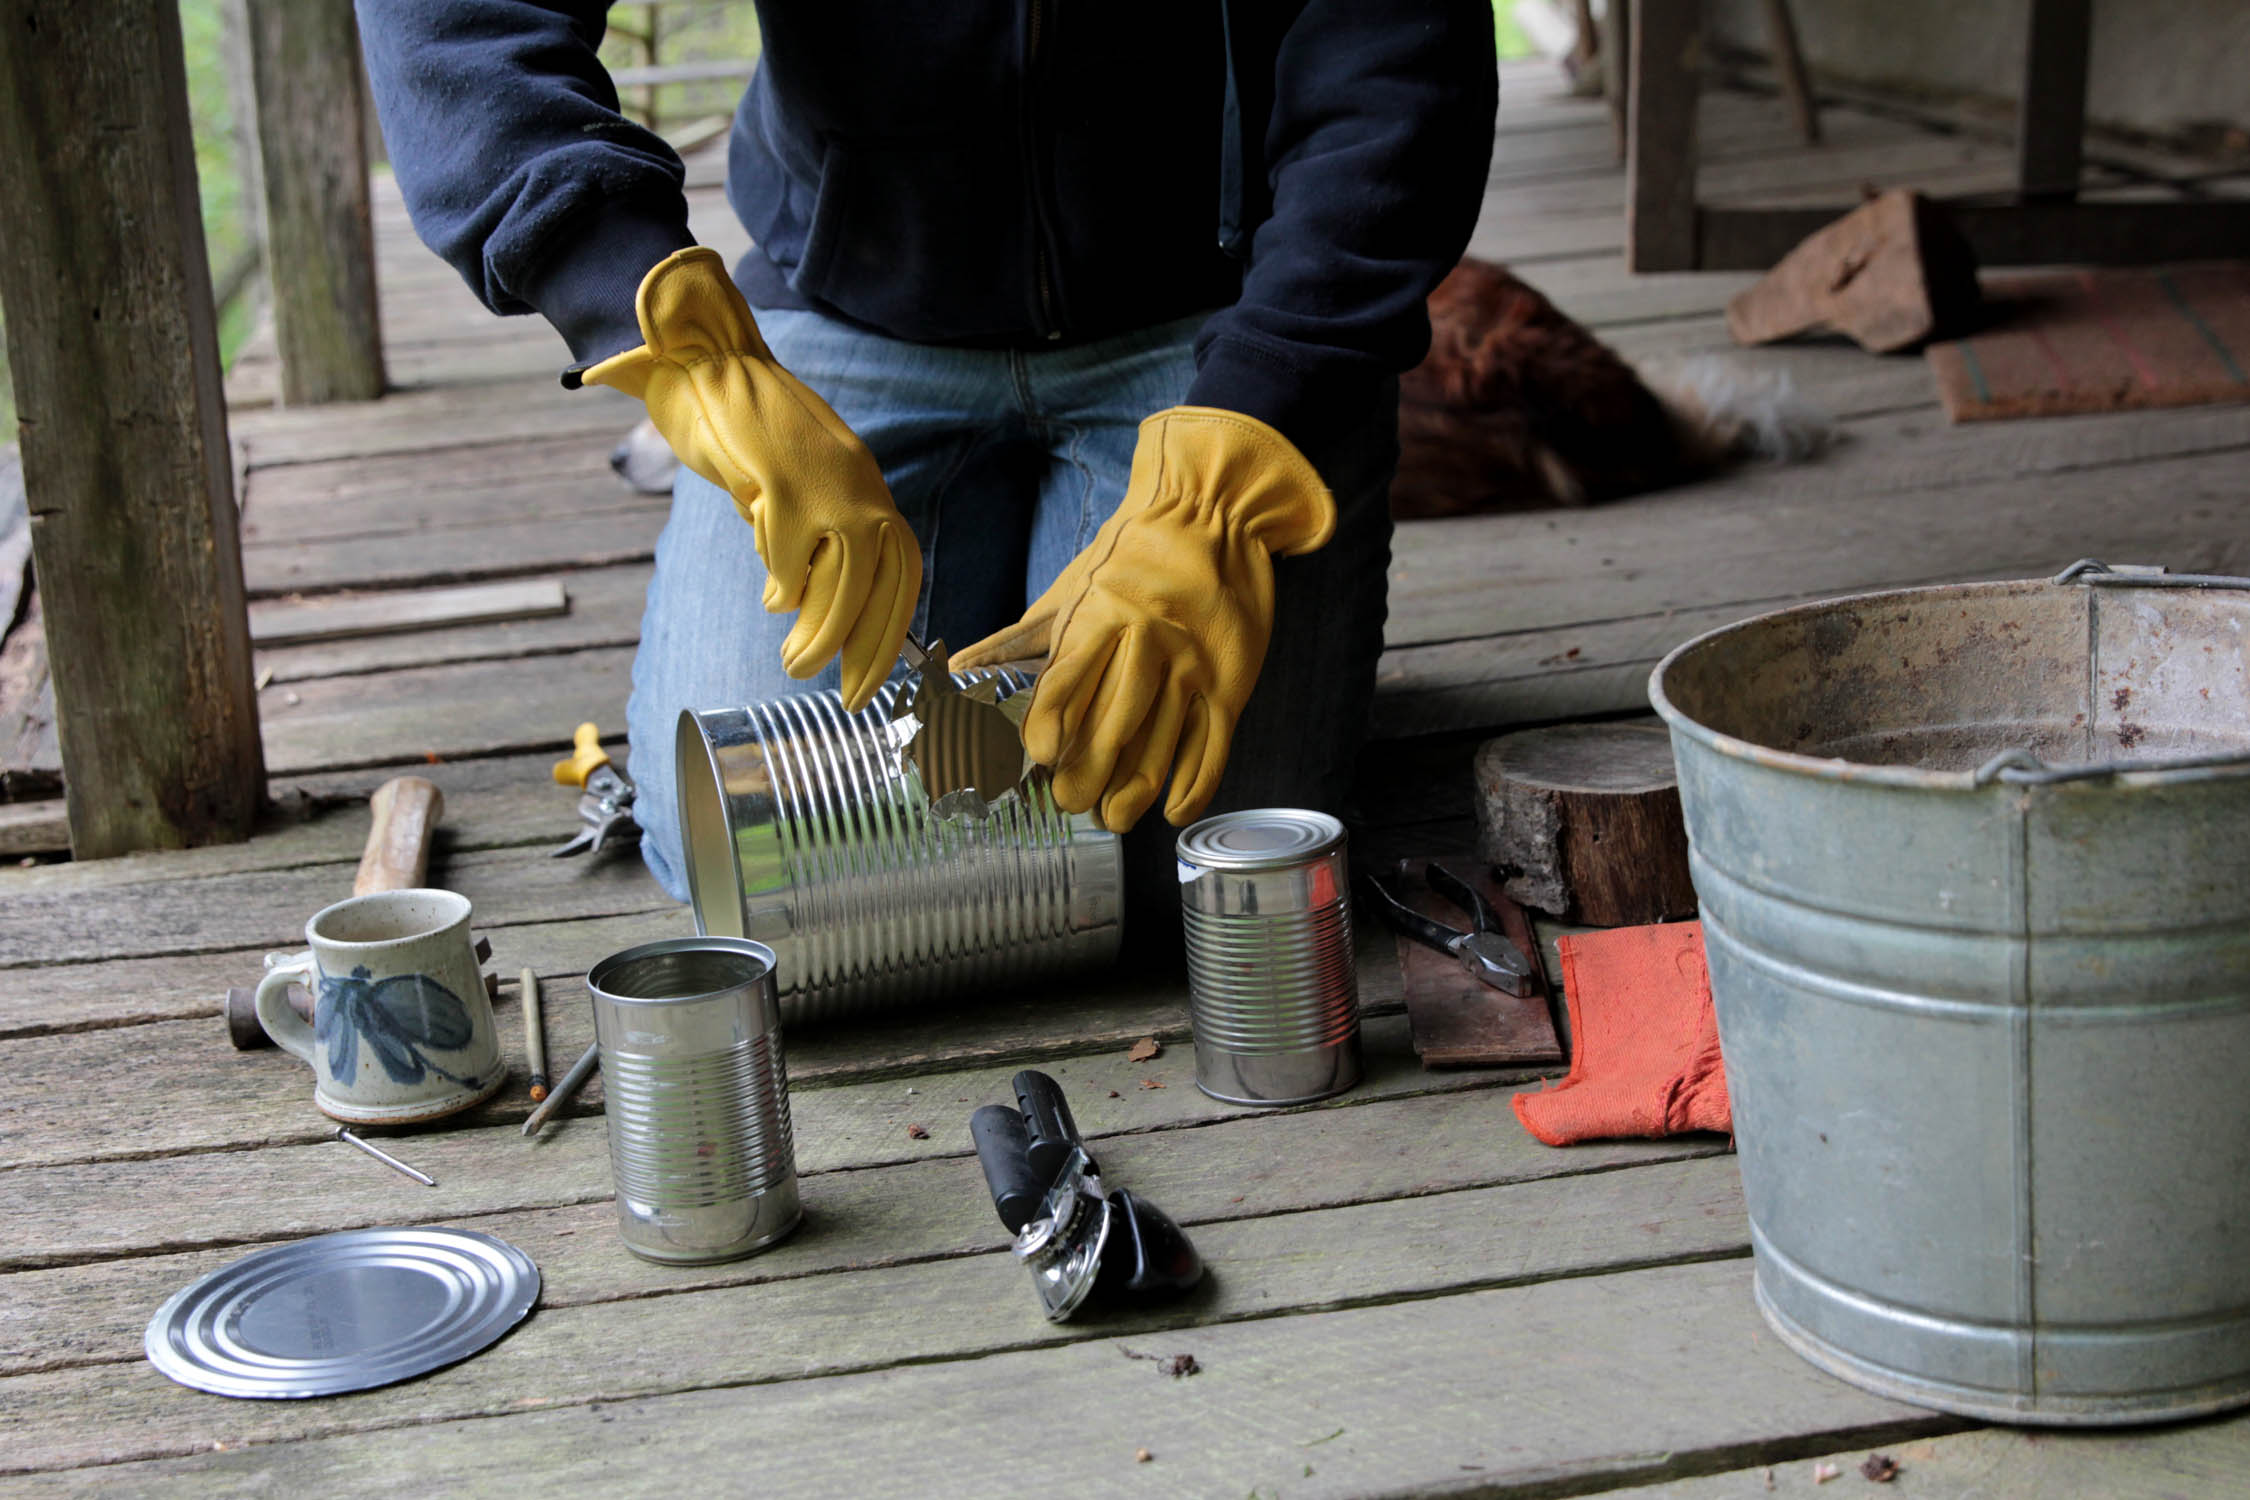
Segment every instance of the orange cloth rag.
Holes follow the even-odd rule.
[[[1566,1078],[1548,1091],[1516,1095],[1512,1105],[1526,1129],[1553,1147],[1601,1138],[1660,1137],[1696,1130],[1731,1132],[1731,1115],[1699,921],[1624,928],[1563,937],[1558,942],[1573,1056]]]

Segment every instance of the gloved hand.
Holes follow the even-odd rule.
[[[1054,799],[1068,812],[1098,808],[1104,826],[1121,833],[1137,822],[1170,776],[1165,815],[1174,826],[1190,822],[1208,805],[1224,768],[1233,734],[1269,645],[1274,608],[1271,556],[1312,552],[1327,542],[1336,524],[1335,503],[1312,466],[1290,442],[1264,423],[1229,410],[1182,406],[1160,412],[1143,422],[1124,500],[1092,541],[1016,624],[952,657],[956,669],[1049,654],[1023,725],[1024,742],[1034,759],[1054,767]]]
[[[909,627],[922,582],[919,546],[867,448],[825,402],[776,362],[718,253],[695,246],[668,257],[646,274],[635,304],[645,346],[606,359],[582,373],[581,383],[609,386],[639,398],[680,461],[729,493],[754,532],[755,545],[769,572],[762,600],[768,613],[800,612],[780,654],[791,677],[808,678],[841,654],[845,707],[861,709],[892,670]]]

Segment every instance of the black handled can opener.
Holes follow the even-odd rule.
[[[1018,1106],[986,1105],[971,1115],[971,1135],[1000,1220],[1014,1236],[1012,1251],[1029,1269],[1048,1319],[1063,1322],[1089,1303],[1126,1303],[1174,1296],[1195,1286],[1204,1274],[1202,1260],[1182,1230],[1161,1210],[1125,1190],[1108,1191],[1079,1133],[1059,1085],[1045,1073],[1025,1069],[1011,1080]]]

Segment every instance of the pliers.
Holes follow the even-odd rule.
[[[1465,971],[1485,984],[1511,996],[1528,997],[1537,993],[1536,971],[1522,950],[1506,936],[1497,912],[1475,888],[1433,859],[1426,866],[1425,877],[1432,893],[1470,914],[1473,926],[1464,932],[1417,911],[1380,879],[1369,874],[1361,881],[1379,912],[1397,932],[1455,958]]]
[[[574,837],[550,853],[556,858],[585,852],[597,853],[610,844],[636,841],[640,834],[631,809],[637,792],[630,778],[615,768],[601,745],[597,725],[589,720],[576,727],[573,755],[553,764],[553,778],[558,784],[583,788],[577,809],[583,825]]]

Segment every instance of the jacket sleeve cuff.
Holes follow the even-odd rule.
[[[1322,437],[1364,421],[1366,403],[1377,398],[1381,382],[1373,378],[1356,379],[1348,372],[1306,371],[1250,340],[1222,335],[1207,344],[1183,404],[1215,407],[1240,412],[1272,426],[1308,456],[1320,450]]]
[[[684,208],[674,215],[637,205],[606,205],[591,218],[574,222],[566,239],[520,290],[524,300],[537,310],[566,338],[578,370],[643,343],[636,312],[636,295],[646,272],[669,255],[695,243],[686,226]]]

